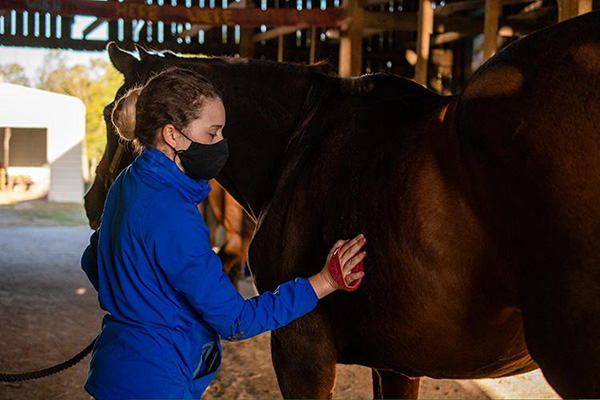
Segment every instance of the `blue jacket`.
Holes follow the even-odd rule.
[[[221,261],[211,248],[208,229],[196,206],[208,196],[211,188],[205,180],[194,180],[182,172],[171,159],[155,148],[147,148],[116,178],[107,196],[100,228],[93,235],[81,258],[82,267],[97,291],[101,308],[108,312],[102,319],[102,331],[93,349],[88,376],[84,388],[98,400],[136,399],[141,398],[181,399],[200,398],[216,374],[221,362],[221,339],[232,340],[250,338],[268,330],[274,330],[309,312],[317,305],[318,298],[307,278],[299,278],[283,283],[273,291],[246,300],[239,294],[223,270]]]

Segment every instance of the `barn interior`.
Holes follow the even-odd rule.
[[[438,93],[448,95],[460,93],[478,67],[504,47],[530,33],[599,8],[599,0],[208,0],[0,0],[0,45],[85,51],[104,51],[109,42],[114,41],[122,48],[135,53],[137,44],[156,51],[169,50],[183,55],[230,56],[303,63],[327,62],[343,77],[354,77],[370,73],[392,73],[409,78]],[[96,336],[102,314],[93,288],[79,268],[79,260],[91,232],[74,208],[46,207],[31,218],[24,207],[14,212],[0,209],[0,304],[4,311],[0,317],[0,373],[30,371],[60,362],[78,352]],[[223,368],[204,398],[281,398],[270,357],[268,334],[244,343],[225,343]],[[44,149],[50,146],[48,129],[41,126],[2,124],[0,118],[0,191],[26,191],[31,184],[26,177],[35,174],[42,181],[51,179],[48,153]],[[427,379],[422,383],[422,396],[428,398],[559,398],[538,372],[514,379],[463,381]],[[89,399],[82,387],[89,366],[86,359],[68,371],[33,382],[0,383],[0,399]],[[341,366],[334,398],[372,398],[371,373],[367,367]],[[76,16],[87,16],[91,21],[81,33],[72,29]],[[246,297],[255,294],[250,279],[244,288]],[[99,39],[94,33],[106,28],[107,35]]]

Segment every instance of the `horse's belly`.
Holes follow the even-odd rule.
[[[348,347],[340,362],[345,363],[354,363],[376,368],[390,369],[412,376],[428,376],[441,379],[471,379],[489,377],[498,377],[527,372],[537,368],[526,347],[520,311],[514,308],[505,308],[492,314],[486,319],[483,314],[468,321],[445,318],[440,315],[430,318],[406,318],[400,323],[391,324],[383,318],[369,330],[371,335],[365,335]]]

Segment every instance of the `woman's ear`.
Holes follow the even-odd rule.
[[[164,142],[173,148],[176,148],[177,141],[176,140],[176,131],[175,127],[171,124],[167,124],[162,128],[161,135],[161,136]]]

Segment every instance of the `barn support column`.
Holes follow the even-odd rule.
[[[419,0],[418,24],[417,29],[417,45],[416,43],[417,60],[415,70],[415,81],[427,87],[428,66],[430,54],[430,41],[433,30],[434,15],[431,0]]]
[[[0,190],[4,190],[8,182],[9,153],[10,149],[9,145],[12,132],[11,127],[4,127],[3,154],[3,158],[2,162],[4,170],[0,177],[1,182],[0,186]]]
[[[579,0],[578,3],[577,15],[581,15],[592,11],[593,7],[592,6],[592,0]]]
[[[586,13],[592,11],[592,0],[558,0],[559,16],[558,20],[560,22]]]
[[[311,64],[315,63],[316,59],[316,55],[318,42],[317,33],[317,29],[316,27],[312,27],[310,33],[310,46],[309,63]]]
[[[493,56],[497,50],[497,41],[499,25],[499,20],[502,9],[502,5],[501,0],[485,0],[484,29],[483,58],[486,60]]]
[[[283,62],[284,58],[284,35],[279,35],[278,38],[278,44],[277,61],[279,62]]]
[[[254,40],[254,27],[241,27],[240,33],[241,33],[240,41],[239,46],[239,51],[240,57],[250,58],[254,58],[254,53],[255,47]],[[255,8],[254,3],[250,1],[240,0],[239,2],[243,7],[245,9],[251,9]]]
[[[250,27],[251,28],[241,28],[241,34],[239,46],[239,51],[240,57],[250,58],[254,58],[254,42],[253,40],[254,28]]]
[[[344,0],[344,5],[347,11],[348,18],[343,25],[340,32],[339,69],[339,75],[343,77],[359,76],[362,72],[362,64],[364,16],[364,0]]]

